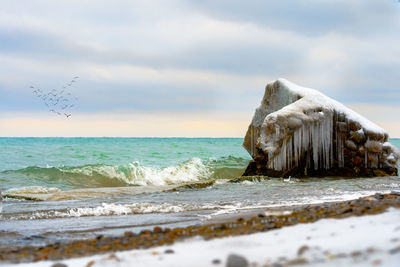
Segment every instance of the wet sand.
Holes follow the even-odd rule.
[[[381,213],[391,207],[400,208],[400,194],[395,192],[390,194],[379,194],[354,200],[296,207],[285,207],[277,209],[262,209],[240,214],[219,216],[208,224],[183,228],[176,228],[172,229],[156,227],[151,230],[145,230],[137,234],[126,232],[123,236],[113,237],[98,236],[94,239],[86,239],[63,243],[59,242],[40,247],[10,247],[0,249],[0,259],[1,263],[10,262],[14,263],[23,262],[32,262],[46,260],[59,260],[127,250],[150,248],[169,244],[198,236],[206,240],[230,236],[238,236],[267,231],[297,224],[314,222],[324,218],[342,218]]]

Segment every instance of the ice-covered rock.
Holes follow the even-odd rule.
[[[397,175],[397,170],[399,166],[400,152],[388,142],[388,134],[384,130],[367,119],[336,101],[315,90],[298,86],[284,79],[280,79],[267,84],[261,104],[257,109],[247,131],[243,145],[253,158],[243,175],[261,175],[287,177],[292,176],[323,176],[327,175],[340,176],[372,176]]]

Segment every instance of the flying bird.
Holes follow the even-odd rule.
[[[49,112],[55,113],[59,115],[65,115],[68,119],[71,115],[69,109],[75,106],[78,99],[77,97],[68,92],[68,88],[77,82],[76,80],[80,76],[76,76],[71,79],[69,83],[64,84],[61,89],[43,90],[36,88],[32,85],[28,88],[32,89],[32,93],[41,99],[41,100],[46,107],[49,108]]]

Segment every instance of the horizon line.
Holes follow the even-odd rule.
[[[240,138],[244,139],[246,137],[222,137],[202,136],[195,137],[179,136],[0,136],[0,138],[183,138],[192,139],[199,138],[197,139],[204,138],[225,139],[229,138],[233,139],[234,138]],[[389,139],[400,139],[400,137],[389,137]]]
[[[217,137],[207,136],[201,137],[203,136],[195,137],[175,136],[0,136],[0,138],[245,138],[243,137]]]

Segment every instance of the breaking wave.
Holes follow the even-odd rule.
[[[57,188],[52,187],[34,186],[25,186],[27,187],[16,188],[12,188],[4,192],[6,194],[49,194],[54,193],[61,192],[61,190]]]
[[[165,213],[175,213],[188,211],[207,210],[216,210],[218,211],[223,210],[228,213],[240,209],[252,207],[242,207],[243,203],[210,204],[205,203],[201,205],[189,204],[152,203],[146,202],[144,203],[122,204],[102,203],[101,206],[89,207],[83,207],[59,210],[48,210],[19,213],[8,213],[3,214],[3,218],[10,220],[34,220],[39,219],[62,218],[97,216],[114,216],[138,214]]]
[[[25,183],[31,180],[31,185],[54,186],[54,187],[65,186],[75,188],[117,187],[130,186],[140,186],[153,185],[157,186],[177,184],[200,181],[210,179],[224,179],[241,176],[244,167],[249,160],[232,157],[225,157],[217,160],[211,159],[204,161],[198,158],[193,158],[180,164],[175,165],[162,168],[155,168],[144,166],[137,162],[119,165],[110,165],[100,164],[71,167],[41,167],[33,166],[18,170],[4,171],[0,174],[8,176],[18,185],[18,178]]]

